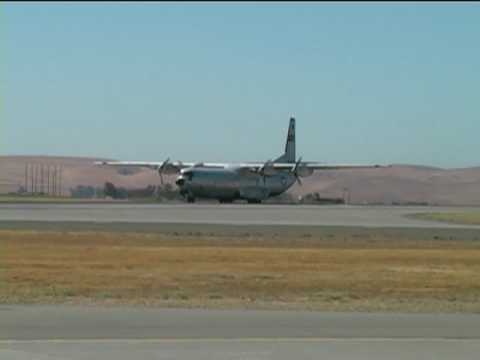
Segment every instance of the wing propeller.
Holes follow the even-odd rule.
[[[262,176],[264,185],[266,184],[266,176],[271,175],[275,172],[274,168],[273,167],[273,163],[271,159],[267,161],[266,161],[262,167],[258,171],[261,176]]]
[[[162,186],[164,183],[163,177],[163,173],[169,164],[170,158],[167,158],[158,169],[158,171],[161,181]]]
[[[275,170],[273,161],[271,160],[267,160],[258,170],[258,174],[262,176],[264,185],[266,184],[266,178],[267,176],[275,174],[276,170]],[[295,177],[296,180],[300,186],[303,185],[301,180],[300,178],[305,169],[302,166],[302,157],[300,157],[291,171],[291,172]]]
[[[302,185],[302,181],[300,179],[299,172],[301,164],[302,157],[300,157],[296,163],[292,171],[293,175],[295,176],[296,180],[301,187]]]

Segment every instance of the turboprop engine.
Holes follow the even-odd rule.
[[[297,169],[297,175],[300,177],[307,177],[313,174],[313,169],[301,166]]]
[[[163,174],[171,175],[177,173],[179,169],[174,165],[171,163],[169,158],[168,157],[158,169],[158,171],[161,181],[162,186],[164,182],[163,179]]]
[[[313,172],[313,170],[304,166],[302,166],[302,157],[300,157],[298,161],[296,163],[292,171],[291,171],[295,177],[299,185],[303,185],[300,179],[300,177],[305,177],[310,176]]]

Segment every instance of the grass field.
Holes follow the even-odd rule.
[[[70,232],[66,231],[0,230],[0,303],[83,303],[106,304],[141,304],[157,306],[208,307],[229,308],[233,307],[376,311],[417,311],[480,312],[480,243],[476,237],[462,235],[438,239],[425,235],[413,236],[408,232],[397,231],[393,237],[380,230],[363,230],[359,233],[330,231],[320,234],[303,233],[283,235],[270,233],[234,234],[209,232],[195,233],[122,233],[87,231]]]
[[[42,195],[35,196],[31,195],[0,195],[0,204],[4,203],[9,204],[27,203],[54,204],[61,203],[59,204],[68,203],[76,204],[79,203],[123,203],[127,202],[132,203],[156,203],[160,202],[153,198],[138,198],[132,197],[128,199],[92,198],[85,198],[85,199],[66,196],[59,197]]]
[[[480,212],[460,212],[458,213],[421,213],[409,215],[408,216],[416,219],[423,220],[437,221],[457,224],[470,225],[480,225]]]
[[[81,199],[75,199],[68,197],[42,196],[44,195],[33,196],[31,195],[26,196],[14,195],[0,195],[0,203],[34,203],[38,202],[41,203],[64,202],[81,201]]]
[[[40,195],[36,196],[30,195],[17,195],[0,195],[0,204],[8,204],[29,203],[52,204],[61,203],[59,204],[68,203],[89,203],[122,202],[126,202],[126,200],[119,200],[97,199],[87,199],[75,198],[64,196],[60,197]]]

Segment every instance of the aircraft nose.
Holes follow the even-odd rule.
[[[182,187],[185,183],[185,179],[181,176],[177,178],[176,182],[175,182],[177,186]]]

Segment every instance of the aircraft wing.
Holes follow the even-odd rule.
[[[358,169],[362,169],[383,168],[387,168],[392,166],[390,165],[380,165],[376,164],[372,165],[352,164],[331,164],[315,163],[311,163],[305,162],[307,163],[300,163],[300,167],[307,168],[313,170],[335,170]],[[286,163],[284,164],[273,164],[275,169],[293,169],[295,164]]]
[[[120,168],[129,167],[146,168],[154,170],[157,170],[163,167],[168,167],[169,169],[178,171],[184,168],[195,167],[221,168],[225,167],[228,164],[218,163],[203,163],[185,162],[177,161],[171,162],[167,160],[162,162],[154,162],[132,161],[98,161],[93,164],[99,166],[103,166],[122,167]]]
[[[170,172],[174,173],[180,171],[181,169],[193,167],[212,168],[226,168],[232,166],[232,164],[222,163],[183,162],[179,161],[171,162],[167,160],[162,162],[125,161],[99,161],[95,162],[95,165],[103,166],[124,167],[135,167],[146,168],[156,170],[163,168]],[[369,165],[347,164],[328,164],[309,162],[301,162],[300,167],[314,171],[317,170],[331,170],[354,169],[359,169],[382,168],[391,167],[391,165]],[[271,162],[263,163],[254,162],[252,163],[247,163],[233,164],[237,171],[244,172],[257,172],[266,166],[272,171],[293,170],[296,164],[294,163],[275,163]]]
[[[392,166],[390,165],[379,165],[377,164],[373,165],[351,164],[330,164],[307,162],[301,162],[299,165],[303,168],[314,170],[331,170],[354,169],[360,169],[383,168],[387,168]],[[258,170],[266,166],[275,170],[293,170],[296,164],[297,163],[270,163],[244,163],[237,165],[241,169],[245,169]]]
[[[152,162],[130,161],[96,161],[94,164],[98,166],[102,166],[123,167],[140,167],[147,168],[155,170],[162,166],[163,162]]]

